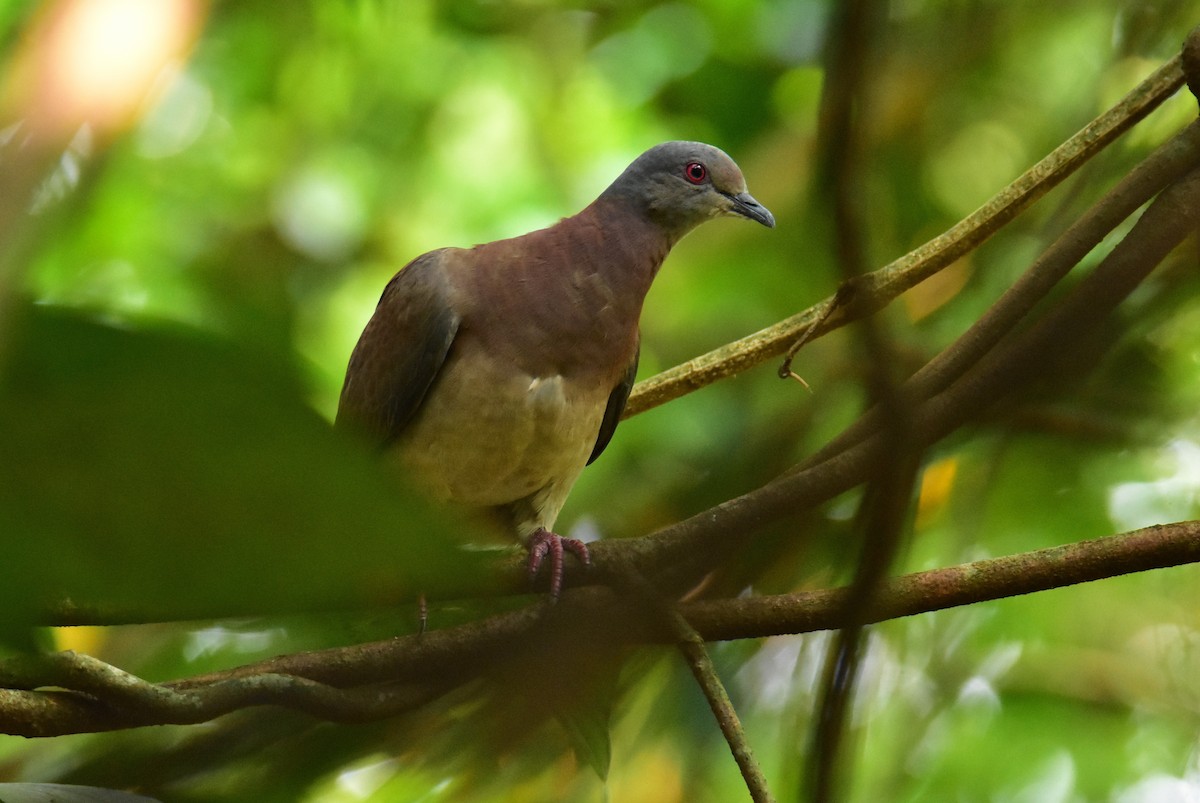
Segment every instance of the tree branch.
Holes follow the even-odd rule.
[[[17,687],[0,689],[0,723],[6,733],[35,737],[77,732],[96,732],[159,724],[196,724],[253,705],[278,705],[303,711],[324,719],[341,722],[365,721],[391,716],[429,702],[448,686],[427,683],[420,685],[380,684],[343,689],[293,675],[263,673],[215,682],[193,689],[151,683],[84,654],[68,652],[7,660],[0,671],[5,677],[4,685]],[[68,691],[32,691],[19,688],[23,686],[58,686]],[[68,730],[56,723],[73,722]]]
[[[755,759],[736,711],[706,649],[704,640],[676,610],[671,609],[666,612],[677,640],[677,646],[687,662],[695,680],[703,692],[737,763],[754,803],[771,803],[775,800],[770,792],[766,779]]]
[[[981,245],[1005,224],[1079,168],[1084,163],[1175,93],[1185,82],[1178,55],[1149,76],[1107,112],[1102,114],[1015,180],[975,212],[939,236],[854,283],[854,305],[837,305],[834,295],[785,320],[637,383],[623,414],[628,418],[781,355],[806,331],[810,341],[870,312],[876,311],[902,293]]]
[[[764,775],[754,756],[739,717],[710,657],[704,640],[681,614],[675,600],[665,597],[631,565],[627,565],[614,580],[614,587],[628,600],[636,600],[640,612],[648,611],[664,626],[662,630],[665,636],[673,639],[707,701],[753,800],[757,803],[770,803],[774,800]]]
[[[1059,588],[1140,572],[1200,562],[1200,520],[1153,526],[1107,537],[906,575],[884,584],[866,613],[866,621],[873,623]],[[680,610],[707,641],[757,638],[830,629],[840,626],[848,589],[833,589],[774,596],[688,603]]]
[[[905,382],[901,392],[910,400],[926,399],[948,387],[1014,329],[1080,261],[1123,221],[1170,183],[1200,164],[1200,121],[1195,121],[1148,156],[1068,228],[988,310],[952,344]],[[814,465],[860,441],[879,426],[881,413],[873,409],[803,462],[801,466]]]
[[[0,733],[40,737],[159,724],[200,722],[247,705],[282,705],[338,722],[386,717],[420,705],[483,671],[538,627],[543,607],[536,606],[459,627],[362,645],[288,655],[220,672],[165,684],[152,684],[88,657],[70,653],[4,662],[0,667],[0,681],[11,689],[0,690]],[[865,614],[865,621],[875,622],[1057,588],[1137,572],[1200,562],[1200,521],[1187,521],[1046,549],[903,576],[882,585]],[[847,588],[755,598],[680,603],[678,611],[706,641],[755,638],[832,629],[845,624]],[[564,613],[588,622],[615,618],[631,643],[663,643],[676,640],[655,615],[631,608],[627,599],[606,589],[589,588],[567,591],[560,605]],[[68,690],[29,691],[34,686],[57,686]]]
[[[1160,193],[1125,237],[1102,262],[1034,326],[987,354],[947,390],[914,406],[914,438],[918,446],[932,445],[1009,393],[1023,386],[1045,364],[1047,355],[1061,354],[1064,344],[1076,343],[1104,324],[1108,315],[1200,222],[1200,170],[1194,170]],[[685,580],[693,580],[731,550],[740,546],[765,524],[827,500],[862,483],[888,454],[885,439],[878,432],[816,464],[799,466],[761,487],[639,539],[621,542],[621,548],[637,552],[631,560],[650,576],[676,565]],[[593,556],[602,562],[604,550],[594,549]]]

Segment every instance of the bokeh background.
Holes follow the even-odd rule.
[[[389,276],[422,251],[520,234],[583,208],[642,150],[665,139],[698,139],[721,146],[741,164],[753,194],[778,217],[775,231],[728,220],[701,228],[675,248],[648,300],[643,320],[642,378],[797,312],[835,291],[828,204],[818,189],[817,120],[833,2],[817,0],[571,3],[403,0],[181,2],[179,16],[138,13],[77,42],[102,41],[112,60],[149,42],[181,42],[134,118],[58,130],[54,158],[38,163],[30,205],[8,216],[0,285],[4,363],[0,539],[15,568],[4,604],[18,610],[48,573],[104,599],[180,607],[293,592],[307,601],[344,597],[385,549],[401,570],[417,554],[436,569],[453,559],[410,532],[388,541],[390,509],[363,467],[326,440],[347,357]],[[848,801],[1187,801],[1200,794],[1200,574],[1189,566],[887,623],[874,629],[853,716]],[[75,782],[142,789],[165,800],[394,801],[520,800],[727,801],[747,794],[701,696],[673,651],[641,650],[627,661],[616,698],[608,790],[553,722],[486,751],[474,743],[475,698],[465,694],[419,716],[362,727],[322,725],[278,711],[228,718],[218,725],[43,739],[0,738],[0,779]],[[882,17],[864,102],[866,253],[879,266],[950,227],[1172,56],[1200,13],[1188,2],[892,0]],[[1029,550],[1200,515],[1200,281],[1194,242],[1178,251],[1126,305],[1102,343],[928,454],[910,540],[897,572]],[[586,536],[636,537],[757,486],[823,444],[862,409],[864,363],[852,335],[842,331],[805,347],[794,366],[813,392],[762,367],[624,422],[608,451],[579,481],[559,524]],[[1175,98],[979,250],[905,295],[881,317],[897,353],[915,369],[967,327],[1057,234],[1136,162],[1195,116],[1195,99]],[[314,646],[332,646],[411,628],[410,616],[375,612],[53,630],[48,637],[157,681]],[[714,656],[777,796],[799,801],[825,633],[714,646]],[[852,495],[771,528],[762,556],[744,555],[729,577],[758,594],[844,583],[853,568]],[[36,135],[33,110],[51,105],[21,70],[41,48],[47,19],[71,3],[13,2],[0,5],[0,77],[6,94],[0,144],[10,180]],[[434,608],[434,626],[476,613],[465,605]],[[269,545],[278,562],[242,550],[246,539]],[[138,6],[125,0],[93,0],[92,7]]]

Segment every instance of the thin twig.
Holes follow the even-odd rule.
[[[1070,175],[1085,162],[1161,104],[1184,83],[1180,57],[1176,56],[1150,75],[1111,109],[1102,114],[1024,173],[975,212],[939,236],[856,282],[854,312],[860,315],[879,309],[903,292],[979,246],[1016,215]],[[628,418],[722,379],[728,378],[784,353],[805,330],[812,329],[811,340],[849,322],[844,312],[821,319],[832,299],[827,299],[772,326],[721,347],[636,384],[623,415]]]
[[[797,353],[809,340],[819,327],[829,318],[840,303],[841,293],[839,288],[839,292],[822,303],[818,316],[801,332],[799,336],[785,352],[783,361],[778,370],[779,378],[790,378],[796,380],[807,390],[812,390],[807,382],[792,369],[792,364]],[[849,285],[842,285],[843,289]]]
[[[739,717],[713,663],[703,640],[680,613],[676,602],[666,597],[631,564],[626,563],[610,575],[616,589],[629,598],[638,601],[640,610],[652,612],[653,618],[665,625],[665,633],[668,638],[673,638],[706,699],[755,803],[773,803],[774,799],[770,792],[766,779],[754,757]]]
[[[704,694],[737,763],[754,803],[769,803],[774,800],[769,790],[766,779],[753,755],[740,720],[705,646],[705,642],[690,624],[673,607],[666,610],[666,616],[676,636],[678,648],[685,658],[694,677]]]

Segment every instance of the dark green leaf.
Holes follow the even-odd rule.
[[[122,329],[39,309],[18,328],[0,386],[0,529],[10,578],[0,593],[10,621],[66,598],[77,605],[144,611],[155,617],[173,618],[378,604],[412,597],[450,572],[470,571],[472,560],[457,551],[454,535],[465,531],[401,486],[358,444],[336,431],[306,405],[287,366],[195,334],[158,328]]]

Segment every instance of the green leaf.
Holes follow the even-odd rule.
[[[0,783],[0,803],[156,803],[156,799],[140,795],[97,787],[47,783]]]
[[[482,560],[459,551],[457,540],[471,531],[402,486],[364,447],[335,431],[303,401],[300,385],[280,361],[189,332],[160,328],[120,329],[59,312],[37,310],[27,315],[16,330],[0,382],[0,543],[6,556],[8,580],[0,591],[3,622],[19,625],[45,606],[67,599],[78,606],[149,612],[152,618],[189,618],[381,604],[409,599],[448,576],[478,570]]]
[[[559,714],[557,718],[569,737],[576,755],[596,772],[602,780],[607,779],[611,763],[612,751],[610,728],[611,715],[615,697],[615,683],[612,692],[609,696],[600,695],[584,704],[575,707],[568,712]]]

